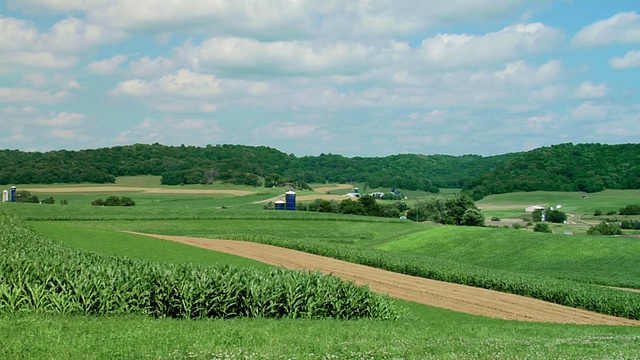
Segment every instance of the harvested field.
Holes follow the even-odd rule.
[[[346,189],[353,189],[353,185],[349,184],[339,184],[341,185],[325,187],[315,188],[314,191],[320,193],[327,193],[331,191]]]
[[[213,194],[243,196],[250,195],[254,193],[250,191],[236,190],[225,190],[203,189],[176,189],[154,188],[124,187],[120,186],[89,186],[85,187],[71,187],[49,188],[26,188],[25,190],[35,193],[86,193],[109,192],[141,192],[155,194],[190,194],[194,195]]]
[[[371,290],[382,293],[388,293],[391,297],[461,312],[509,320],[557,323],[602,325],[640,325],[639,321],[605,315],[550,303],[530,298],[483,289],[405,275],[288,249],[267,245],[241,241],[219,240],[174,236],[132,233],[168,240],[257,260],[268,264],[293,269],[310,269],[333,274],[360,284],[367,284]]]

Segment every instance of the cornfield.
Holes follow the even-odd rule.
[[[151,263],[79,251],[40,236],[24,226],[19,220],[0,210],[0,313],[24,312],[95,315],[118,314],[143,314],[160,318],[220,318],[243,317],[308,318],[329,318],[346,319],[363,318],[396,319],[399,315],[392,299],[338,278],[314,272],[305,272],[276,269],[268,271],[246,268],[164,264]]]

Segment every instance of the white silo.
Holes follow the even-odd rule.
[[[8,190],[4,190],[3,193],[2,202],[8,202],[9,200],[9,194]]]

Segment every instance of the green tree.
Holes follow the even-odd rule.
[[[460,225],[467,226],[485,226],[485,218],[481,211],[475,207],[473,208],[468,208],[464,213],[462,217]]]
[[[533,231],[535,232],[552,233],[552,231],[548,224],[546,223],[537,223],[534,227]]]
[[[619,210],[619,214],[622,215],[640,215],[640,205],[636,204],[631,204],[633,205],[627,205]]]
[[[567,220],[567,216],[564,212],[557,210],[547,210],[545,213],[545,220],[553,223],[562,223]]]
[[[587,230],[587,235],[621,235],[622,233],[620,226],[610,223],[603,222],[595,226],[591,227]]]

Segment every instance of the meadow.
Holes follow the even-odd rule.
[[[464,275],[493,274],[498,282],[520,279],[539,281],[544,286],[576,286],[583,292],[605,297],[614,294],[635,300],[635,295],[586,283],[637,287],[638,271],[635,261],[640,253],[640,239],[556,235],[509,229],[459,228],[403,221],[331,214],[265,211],[253,202],[278,195],[282,191],[260,190],[264,195],[234,196],[130,193],[137,204],[134,208],[90,207],[88,202],[106,193],[52,194],[56,199],[68,196],[70,205],[2,204],[3,209],[28,221],[25,226],[45,237],[80,251],[157,264],[193,264],[199,266],[228,265],[268,271],[269,266],[247,259],[121,232],[125,230],[161,234],[258,241],[349,257],[416,266],[432,266],[449,276],[453,273]],[[640,354],[636,346],[640,338],[640,327],[585,326],[513,322],[458,313],[396,300],[396,306],[407,313],[398,320],[270,319],[185,320],[155,319],[139,315],[81,316],[26,313],[0,315],[0,342],[7,358],[68,358],[200,358],[205,359],[324,358],[637,358]],[[494,207],[528,202],[523,194],[505,200],[504,194],[491,203],[489,198],[482,201]],[[628,193],[615,200],[612,194],[595,205],[611,202],[611,207],[621,207],[636,195]],[[151,177],[144,179],[123,179],[128,186],[137,181],[139,186],[157,186]],[[567,194],[549,193],[531,200],[554,202]],[[592,212],[592,205],[579,209],[577,201],[563,206],[574,211]]]

